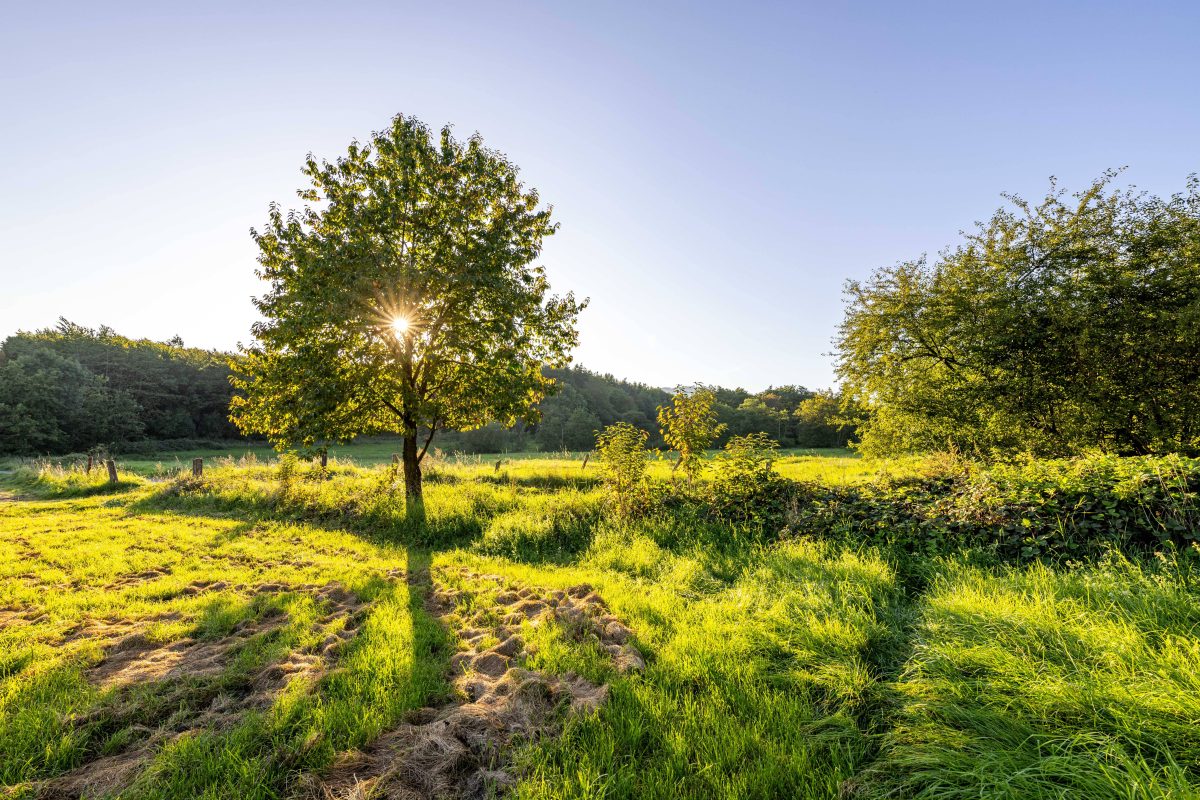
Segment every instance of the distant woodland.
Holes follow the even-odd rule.
[[[0,346],[0,453],[19,455],[65,454],[101,449],[127,453],[199,447],[242,438],[229,420],[229,403],[233,393],[229,380],[236,354],[185,347],[180,339],[164,342],[128,338],[107,327],[87,328],[63,319],[53,328],[13,335]],[[578,366],[546,371],[556,380],[557,391],[538,404],[537,421],[504,428],[495,424],[471,431],[442,431],[433,444],[446,452],[488,453],[492,452],[586,450],[594,446],[596,430],[623,420],[649,432],[651,445],[662,445],[656,419],[657,407],[670,403],[671,393],[666,389],[625,381]],[[727,426],[723,437],[763,431],[784,447],[845,447],[854,430],[840,423],[839,399],[830,393],[787,384],[760,392],[713,387],[719,419]]]

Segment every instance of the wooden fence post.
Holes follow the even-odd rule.
[[[105,461],[107,467],[109,483],[115,485],[118,481],[118,475],[116,465],[114,460],[110,458]]]
[[[194,458],[192,464],[192,473],[193,477],[198,478],[202,477],[204,460],[203,458]]]
[[[87,461],[86,465],[85,474],[90,475],[90,472],[93,466],[93,456],[90,452],[87,457]]]

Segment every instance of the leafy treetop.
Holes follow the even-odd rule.
[[[235,384],[245,393],[233,403],[234,418],[243,430],[266,434],[278,447],[310,447],[321,441],[374,432],[397,432],[405,437],[404,464],[408,499],[420,501],[420,462],[437,428],[468,430],[495,421],[508,424],[524,416],[551,387],[542,367],[565,365],[577,340],[575,321],[585,303],[551,295],[543,268],[530,265],[555,227],[536,192],[519,183],[516,167],[477,136],[457,141],[447,126],[436,136],[419,120],[397,115],[388,129],[374,134],[369,144],[352,143],[346,155],[331,163],[309,157],[303,171],[312,184],[298,194],[310,206],[285,214],[273,203],[265,230],[251,232],[259,248],[260,275],[271,287],[256,303],[264,319],[253,327],[259,345],[249,350]],[[424,446],[418,449],[418,431],[427,431]]]

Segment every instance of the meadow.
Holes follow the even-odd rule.
[[[0,781],[8,797],[252,798],[460,796],[538,798],[1031,798],[1192,798],[1200,794],[1200,576],[1195,546],[1200,463],[1183,459],[1083,459],[982,468],[938,458],[872,462],[844,452],[782,454],[768,482],[719,496],[716,479],[680,486],[664,460],[650,463],[646,503],[633,515],[616,515],[598,465],[573,457],[439,459],[427,471],[425,523],[407,521],[385,442],[377,453],[335,454],[327,469],[229,453],[210,461],[201,480],[143,461],[127,463],[116,486],[67,464],[12,465],[0,488]]]
[[[798,480],[815,479],[837,482],[855,482],[877,477],[881,471],[900,474],[921,459],[900,459],[865,461],[849,449],[831,448],[783,448],[775,465],[781,473]],[[250,464],[271,462],[278,458],[275,450],[267,444],[251,444],[233,441],[222,447],[159,452],[154,454],[117,456],[122,470],[144,477],[161,478],[172,477],[190,469],[193,458],[203,458],[209,464]],[[483,454],[441,453],[435,448],[434,461],[457,466],[487,465],[495,467],[496,462],[544,462],[547,467],[561,466],[565,462],[582,465],[588,451],[540,452],[526,451]],[[390,464],[393,456],[400,450],[401,442],[393,438],[381,437],[360,439],[346,444],[329,446],[329,457],[336,462],[365,467]],[[50,458],[42,457],[28,458],[0,457],[0,470],[12,471],[22,466],[51,466],[69,471],[86,465],[86,457],[77,454]],[[651,470],[656,477],[666,477],[670,471],[669,459],[660,456]]]

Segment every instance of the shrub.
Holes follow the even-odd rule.
[[[759,528],[774,526],[777,530],[788,505],[788,496],[794,484],[773,472],[773,463],[778,444],[766,434],[759,432],[731,438],[712,462],[712,479],[708,487],[707,500],[710,510],[720,521]]]
[[[791,524],[798,531],[886,540],[913,552],[938,553],[961,548],[983,549],[1005,560],[1078,557],[1109,547],[1156,548],[1191,545],[1200,535],[1200,460],[1173,456],[1129,458],[1096,456],[1065,460],[1038,460],[860,486],[827,487],[814,484],[799,484]]]
[[[671,407],[658,406],[657,417],[664,441],[679,455],[674,468],[681,468],[692,483],[701,471],[703,451],[725,430],[726,425],[719,423],[713,407],[716,399],[715,393],[711,389],[703,388],[689,394],[681,390],[674,394]]]
[[[607,427],[596,435],[597,453],[604,469],[605,481],[620,516],[629,516],[640,506],[641,492],[644,484],[647,455],[645,444],[648,438],[648,433],[627,422],[619,422]]]

